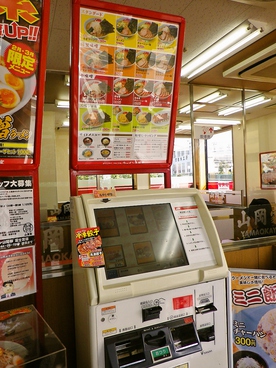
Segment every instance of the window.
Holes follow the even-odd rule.
[[[173,160],[171,168],[171,188],[187,188],[191,186],[193,182],[193,174],[192,170],[193,166],[192,159],[192,147],[191,138],[175,138]]]
[[[233,164],[232,141],[232,130],[228,130],[215,134],[211,139],[207,140],[207,162],[208,184],[208,189],[216,189],[233,190]]]

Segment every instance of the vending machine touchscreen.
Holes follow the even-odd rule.
[[[80,267],[77,257],[77,251],[73,249],[73,273],[78,367],[105,368],[133,367],[144,368],[155,366],[159,368],[189,368],[223,366],[228,366],[226,304],[226,279],[228,271],[224,256],[216,230],[208,210],[199,192],[194,189],[162,189],[118,192],[115,198],[105,199],[95,198],[91,195],[73,197],[71,203],[72,241],[73,248],[75,243],[74,235],[79,228],[99,228],[105,263],[104,267],[92,268]]]
[[[96,223],[99,227],[103,241],[104,253],[106,266],[105,270],[107,279],[122,277],[188,265],[188,261],[170,204],[166,203],[162,204],[153,204],[111,208],[109,209],[94,209]]]

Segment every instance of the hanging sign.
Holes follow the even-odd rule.
[[[194,128],[194,138],[197,139],[203,139],[207,140],[212,138],[214,134],[214,128],[209,126],[199,126],[195,125]]]

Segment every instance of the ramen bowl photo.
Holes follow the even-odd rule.
[[[125,17],[121,17],[117,19],[116,25],[116,29],[119,35],[123,37],[132,37],[137,31],[137,19],[133,18]]]
[[[146,70],[153,67],[155,64],[155,55],[153,52],[147,51],[141,51],[136,54],[136,64],[138,68],[142,70]]]
[[[134,85],[134,80],[130,78],[117,78],[116,80],[115,78],[113,89],[115,93],[121,97],[126,97],[130,95],[133,91]]]
[[[90,18],[85,22],[84,27],[88,35],[101,39],[106,37],[109,33],[113,33],[114,31],[114,26],[109,22],[105,19],[101,18]]]
[[[148,21],[140,21],[138,25],[138,34],[141,39],[146,40],[153,40],[156,36],[158,32],[158,24],[154,22]]]
[[[118,66],[124,68],[131,67],[133,64],[134,66],[136,55],[136,50],[132,49],[117,49],[115,53],[115,62],[117,65]]]
[[[98,128],[102,126],[104,122],[104,114],[101,110],[102,114],[101,115],[100,110],[92,109],[91,110],[84,112],[82,116],[82,120],[84,124],[84,127],[91,128]]]
[[[116,116],[117,122],[121,125],[128,125],[132,120],[132,113],[130,112],[119,112],[121,113],[117,114],[117,118]]]

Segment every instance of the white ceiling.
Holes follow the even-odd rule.
[[[208,88],[208,93],[222,87],[234,87],[264,90],[274,98],[276,89],[276,83],[257,83],[242,80],[233,80],[233,78],[223,78],[222,74],[225,69],[230,67],[259,51],[267,45],[275,42],[276,35],[270,33],[276,29],[276,2],[271,0],[174,0],[167,1],[144,0],[132,0],[131,6],[185,17],[186,25],[183,59],[183,65],[192,59],[227,33],[247,19],[262,23],[265,27],[262,36],[262,40],[257,41],[255,45],[248,48],[247,53],[240,52],[203,75],[194,79],[192,83],[207,85],[216,85],[216,88]],[[51,0],[51,9],[47,61],[47,72],[68,72],[70,67],[70,34],[71,0]],[[187,83],[182,80],[179,97],[179,107],[183,106],[189,102],[189,89]],[[219,106],[212,106],[212,111],[201,110],[200,114],[211,116],[216,115],[216,111]],[[207,94],[207,88],[202,89],[195,87],[196,92],[200,98]],[[240,92],[230,92],[232,103],[240,99]],[[112,0],[107,2],[117,4],[130,5],[128,0]],[[254,117],[261,113],[259,107],[255,113],[251,112],[248,117]],[[188,121],[188,116],[179,115],[177,120]],[[261,112],[265,114],[275,112],[275,109],[271,108]],[[228,98],[223,100],[223,104],[230,104]],[[276,103],[273,99],[270,105]]]

